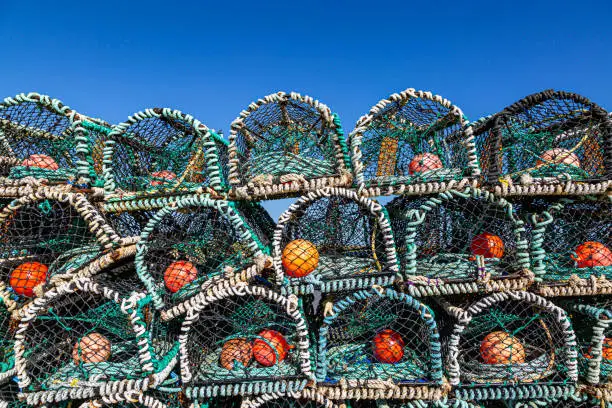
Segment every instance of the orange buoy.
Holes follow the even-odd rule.
[[[496,331],[488,334],[482,341],[480,347],[480,354],[484,362],[488,364],[520,364],[525,362],[526,354],[523,346],[517,338],[503,331]]]
[[[575,255],[570,255],[571,259],[575,260],[578,268],[582,268],[604,266],[612,266],[612,252],[604,245],[598,242],[588,241],[578,246],[575,250]]]
[[[239,362],[243,367],[247,367],[253,355],[253,349],[250,342],[243,338],[237,338],[235,339],[231,339],[223,344],[220,356],[219,363],[222,367],[228,370],[232,370],[234,368],[235,362]]]
[[[164,273],[164,282],[166,287],[170,292],[175,293],[187,284],[195,280],[197,276],[197,269],[190,261],[175,261],[167,267]]]
[[[101,334],[94,332],[83,337],[73,346],[72,357],[75,364],[84,363],[98,363],[105,362],[110,358],[111,352],[111,343],[106,337]]]
[[[536,168],[546,164],[559,164],[572,165],[580,168],[580,161],[577,155],[573,153],[566,149],[560,148],[554,148],[543,152],[536,164]]]
[[[471,251],[474,255],[479,255],[485,258],[501,258],[504,254],[504,244],[502,240],[499,236],[485,232],[478,235],[472,239],[470,247]]]
[[[151,177],[154,179],[150,182],[151,186],[157,186],[165,184],[169,181],[175,180],[177,175],[173,172],[168,170],[161,170],[163,171],[159,171],[151,173]]]
[[[422,173],[433,170],[438,169],[444,167],[440,159],[437,155],[430,153],[416,154],[409,164],[408,169],[410,175],[417,173]]]
[[[16,267],[11,273],[9,277],[9,284],[16,294],[28,297],[35,297],[34,288],[37,286],[45,282],[47,277],[48,270],[47,266],[38,262],[26,262]]]
[[[309,241],[301,239],[296,239],[286,245],[282,253],[282,264],[286,275],[290,277],[297,278],[305,277],[314,271],[318,265],[319,259],[319,254],[315,245]]]
[[[284,360],[287,356],[290,346],[282,334],[277,331],[267,329],[262,331],[258,335],[260,338],[253,340],[253,354],[257,362],[263,366],[270,367]],[[278,356],[278,362],[277,359],[277,354]]]
[[[44,169],[53,170],[58,170],[59,166],[53,158],[47,155],[41,154],[32,154],[27,158],[22,161],[21,165],[27,167],[36,167]]]
[[[377,333],[373,340],[373,354],[376,360],[382,363],[394,364],[399,362],[404,357],[404,348],[405,344],[399,333],[389,329],[385,329],[378,333]]]

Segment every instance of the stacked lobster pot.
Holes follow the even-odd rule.
[[[606,371],[606,349],[608,273],[612,264],[609,186],[612,178],[612,123],[606,111],[581,96],[548,90],[528,97],[491,116],[468,124],[458,108],[442,97],[409,89],[379,102],[360,120],[349,138],[358,194],[367,196],[400,195],[385,205],[392,227],[400,271],[393,285],[396,290],[429,306],[435,312],[442,352],[445,394],[453,400],[496,406],[505,400],[517,404],[553,404],[553,400],[576,400],[577,407],[609,401]],[[390,336],[388,342],[372,341],[372,351],[383,345],[386,351],[401,348],[404,352],[394,366],[401,365],[406,357],[405,336],[406,330],[390,334],[383,324],[376,332]]]
[[[430,92],[408,89],[377,102],[346,137],[338,116],[313,97],[280,91],[251,103],[233,122],[228,140],[190,115],[168,108],[146,109],[113,126],[81,114],[54,99],[33,93],[4,99],[0,109],[0,407],[235,408],[379,408],[612,407],[612,360],[611,243],[612,118],[601,108],[580,95],[548,90],[528,97],[491,116],[471,123],[453,103]],[[276,222],[270,218],[261,200],[293,199]]]

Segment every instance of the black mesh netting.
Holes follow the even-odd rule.
[[[533,271],[545,281],[567,281],[573,274],[584,279],[593,276],[610,278],[612,274],[612,202],[606,199],[598,200],[589,197],[582,199],[543,199],[525,200],[521,209],[529,218],[532,235],[531,244]]]
[[[99,253],[100,246],[81,213],[71,204],[51,199],[44,199],[32,202],[26,202],[15,210],[6,208],[0,212],[0,277],[12,293],[17,296],[34,297],[33,289],[54,274],[61,273],[68,268],[74,268],[87,262]]]
[[[16,104],[0,103],[0,175],[11,176],[17,178],[34,175],[33,171],[37,170],[46,171],[50,174],[54,171],[61,169],[65,172],[64,176],[74,176],[76,172],[76,143],[71,134],[71,126],[72,122],[68,115],[59,113],[53,107],[42,104],[37,99]]]
[[[243,235],[249,226],[236,227],[235,219],[213,207],[201,207],[186,207],[171,211],[161,218],[141,243],[138,267],[147,271],[142,276],[149,288],[153,287],[152,282],[163,287],[162,296],[164,303],[173,303],[197,292],[202,283],[214,276],[222,275],[228,271],[238,272],[251,264],[258,248],[252,239],[246,239]]]

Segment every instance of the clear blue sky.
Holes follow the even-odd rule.
[[[228,132],[231,121],[254,99],[279,90],[293,90],[314,96],[340,115],[347,132],[372,105],[389,94],[410,87],[433,91],[453,101],[472,119],[495,112],[523,96],[549,87],[581,93],[612,111],[612,1],[441,1],[308,1],[214,1],[97,1],[0,1],[0,97],[31,91],[49,94],[84,113],[117,124],[136,111],[153,106],[172,107],[192,114],[210,127]],[[286,202],[265,204],[276,218]]]

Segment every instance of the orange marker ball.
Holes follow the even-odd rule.
[[[559,164],[572,165],[580,168],[580,161],[577,155],[573,153],[566,149],[560,148],[554,148],[544,152],[540,157],[540,160],[537,160],[536,165],[538,167],[550,163],[555,164]]]
[[[430,153],[416,154],[409,164],[408,169],[410,175],[417,173],[422,173],[433,170],[438,169],[444,167],[440,159],[437,155]]]
[[[577,263],[577,268],[582,268],[604,266],[612,266],[612,252],[604,245],[598,242],[588,241],[578,246],[575,250],[576,255],[569,256]]]
[[[258,335],[264,339],[257,338],[253,342],[253,354],[257,362],[263,366],[270,367],[277,363],[277,354],[278,356],[278,362],[283,361],[287,356],[290,347],[287,341],[282,334],[277,331],[267,329],[262,331]]]
[[[166,287],[170,292],[174,293],[178,292],[181,288],[195,280],[197,277],[197,269],[190,261],[176,261],[167,267],[164,273],[164,282]]]
[[[499,236],[485,232],[480,234],[473,238],[470,246],[471,252],[475,255],[479,255],[485,258],[499,258],[503,257],[505,248],[502,240]]]
[[[27,167],[36,167],[44,169],[53,170],[58,170],[59,166],[53,158],[47,155],[41,154],[33,154],[27,158],[22,161],[21,165]]]
[[[250,342],[243,338],[238,338],[234,339],[231,339],[223,344],[220,356],[219,363],[222,367],[228,370],[232,370],[236,362],[241,363],[243,367],[247,367],[253,355],[253,349]]]
[[[110,358],[111,352],[111,343],[106,337],[101,334],[94,332],[83,337],[73,346],[72,357],[75,364],[84,363],[100,363],[105,362]]]
[[[382,363],[393,364],[397,364],[403,357],[405,344],[399,333],[389,329],[385,329],[378,333],[377,333],[373,340],[373,354],[376,360]]]
[[[309,241],[301,239],[296,239],[286,245],[282,253],[282,264],[286,275],[290,277],[297,278],[305,277],[311,273],[317,268],[319,260],[319,254],[315,245]]]
[[[28,297],[35,297],[34,288],[37,286],[45,282],[47,277],[48,270],[47,266],[38,262],[26,262],[16,267],[11,273],[9,277],[9,284],[16,294]]]
[[[176,179],[176,175],[174,172],[167,170],[161,170],[163,171],[159,171],[151,173],[151,175],[154,180],[151,181],[151,186],[157,186],[162,185],[167,183],[167,181],[171,181]]]
[[[523,346],[517,338],[503,331],[496,331],[488,334],[481,343],[480,348],[480,354],[484,362],[488,364],[520,364],[525,362],[526,354]]]

